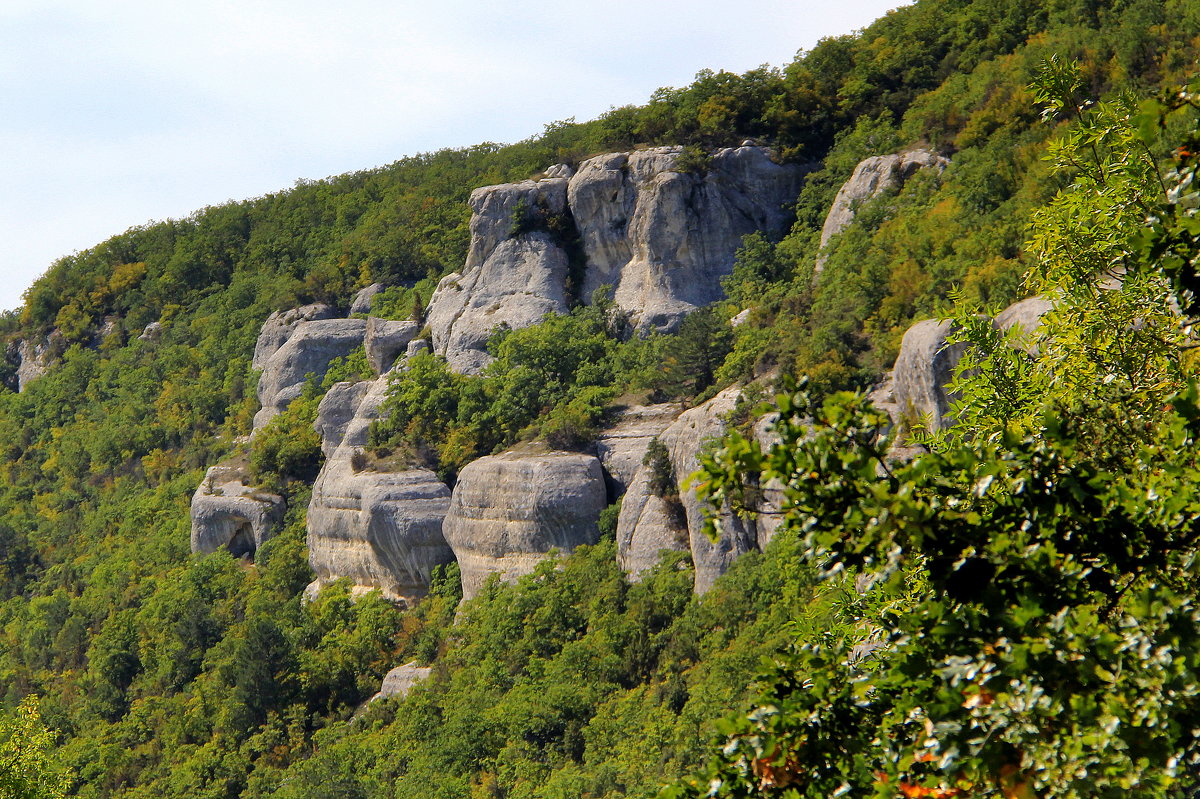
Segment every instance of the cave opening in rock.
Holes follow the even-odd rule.
[[[246,520],[238,520],[233,537],[228,541],[227,548],[235,558],[245,557],[252,560],[256,550],[255,541],[251,524]]]

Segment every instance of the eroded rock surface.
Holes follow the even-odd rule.
[[[271,536],[282,519],[285,508],[282,497],[253,488],[246,483],[247,478],[241,469],[225,465],[209,467],[204,479],[193,495],[191,506],[191,548],[193,552],[212,553],[223,547],[236,557],[251,556]]]
[[[404,356],[409,344],[419,331],[421,326],[413,321],[390,321],[368,316],[364,342],[367,360],[371,367],[378,376],[391,369],[396,360]]]
[[[747,146],[715,151],[701,171],[674,171],[683,149],[672,146],[604,155],[584,161],[569,182],[569,202],[587,260],[581,296],[586,300],[603,284],[613,285],[616,305],[628,313],[639,331],[673,331],[688,313],[724,297],[719,280],[732,271],[734,256],[744,235],[760,229],[778,233],[787,220],[783,205],[796,197],[804,170],[798,166],[775,164],[766,148]]]
[[[682,407],[674,402],[654,405],[630,407],[622,411],[613,424],[598,435],[595,446],[597,454],[610,480],[612,493],[617,495],[625,492],[641,466],[649,443],[666,429],[682,412]]]
[[[252,361],[252,368],[262,370],[267,362],[275,352],[285,344],[300,323],[308,321],[333,318],[338,314],[332,306],[322,303],[316,303],[289,310],[272,312],[264,322],[257,340]]]
[[[486,351],[487,340],[498,327],[520,328],[536,324],[549,312],[566,313],[570,306],[567,293],[568,255],[544,226],[565,218],[567,182],[563,177],[480,188],[471,194],[471,243],[463,270],[442,278],[430,301],[427,318],[432,334],[434,351],[444,356],[455,371],[474,374],[479,372],[492,360]]]
[[[618,557],[623,568],[633,576],[657,562],[660,549],[690,549],[695,567],[695,591],[704,593],[738,556],[758,547],[758,534],[754,522],[727,511],[720,514],[721,535],[715,544],[703,534],[704,506],[693,490],[684,488],[683,483],[699,466],[701,452],[706,443],[723,435],[727,428],[726,416],[735,408],[741,389],[733,385],[707,402],[680,415],[658,438],[667,450],[678,500],[675,508],[651,491],[653,464],[641,465],[623,501],[617,529]]]
[[[550,312],[565,313],[569,306],[570,246],[583,261],[580,284],[573,289],[585,303],[601,285],[612,285],[614,300],[641,332],[674,330],[686,314],[724,297],[719,280],[730,273],[744,234],[759,230],[780,233],[788,218],[784,205],[796,197],[805,168],[774,163],[767,148],[746,146],[715,151],[697,171],[676,171],[683,148],[669,147],[603,155],[583,162],[576,173],[552,167],[541,180],[481,188],[472,194],[471,246],[463,269],[442,279],[427,311],[435,352],[445,356],[454,370],[477,374],[490,360],[484,344],[495,329],[505,325],[514,328],[535,324]]]
[[[932,168],[942,172],[949,163],[948,159],[926,150],[918,149],[905,153],[871,157],[864,160],[857,165],[849,180],[841,187],[833,202],[823,225],[819,246],[823,250],[832,237],[846,228],[852,223],[860,205],[889,190],[899,188],[918,171],[924,168]],[[824,266],[825,257],[822,253],[818,258],[815,270],[818,274]]]
[[[386,287],[381,283],[376,282],[358,291],[352,301],[349,310],[350,315],[359,314],[370,314],[375,296],[384,291]]]
[[[368,382],[335,384],[321,401],[316,425],[327,459],[313,486],[307,517],[309,560],[317,578],[307,591],[311,595],[333,580],[350,578],[355,593],[378,589],[389,599],[410,602],[426,593],[433,568],[453,560],[453,554],[442,536],[442,523],[450,504],[450,489],[429,470],[376,471],[365,467],[364,451],[371,421],[378,417],[379,407],[386,397],[387,377]]]
[[[5,353],[5,357],[15,368],[15,387],[18,392],[25,390],[29,382],[47,373],[57,358],[65,348],[65,340],[56,328],[46,337],[37,341],[19,340],[11,343]]]
[[[366,329],[366,321],[361,319],[321,319],[297,323],[284,343],[272,352],[261,365],[262,373],[259,380],[257,392],[261,407],[254,419],[254,431],[259,430],[301,394],[308,374],[312,374],[319,382],[335,358],[344,357],[363,343]]]
[[[492,573],[509,582],[531,572],[551,551],[569,552],[581,544],[594,544],[598,538],[597,519],[607,500],[600,460],[590,455],[558,452],[542,453],[512,451],[475,460],[460,471],[443,531],[460,565],[464,599],[474,596]]]
[[[432,670],[430,667],[419,667],[416,661],[412,661],[392,669],[385,675],[379,691],[368,700],[368,704],[384,698],[393,697],[404,698],[416,686],[427,680]]]
[[[913,324],[904,335],[892,374],[891,400],[896,408],[894,414],[910,427],[923,426],[934,432],[952,426],[955,420],[948,413],[955,398],[949,389],[955,370],[967,346],[964,342],[949,343],[953,328],[953,321],[925,320]],[[1044,297],[1033,297],[1013,304],[999,313],[992,321],[1002,331],[1018,326],[1022,334],[1018,344],[1032,353],[1036,351],[1035,332],[1042,316],[1054,306]],[[888,401],[881,393],[880,400]]]

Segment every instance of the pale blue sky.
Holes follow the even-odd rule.
[[[311,0],[1,0],[0,5],[0,309],[18,307],[24,290],[56,259],[147,221],[182,217],[199,208],[286,188],[295,182],[386,164],[406,155],[487,141],[512,142],[540,132],[544,123],[567,118],[590,119],[612,106],[644,102],[657,86],[684,86],[703,68],[741,72],[764,63],[782,65],[823,37],[857,30],[900,3],[896,0],[748,0],[741,2],[650,0],[535,0],[531,2]]]

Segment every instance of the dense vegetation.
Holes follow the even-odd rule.
[[[1143,313],[1166,294],[1159,267],[1185,277],[1196,234],[1168,217],[1134,249],[1125,239],[1143,227],[1139,195],[1107,165],[1092,186],[1084,157],[1054,171],[1043,155],[1089,133],[1089,117],[1070,110],[1046,125],[1029,84],[1044,59],[1079,60],[1078,97],[1146,96],[1187,76],[1200,49],[1200,9],[1185,0],[920,0],[854,35],[827,40],[782,68],[711,74],[590,122],[559,122],[524,143],[434,153],[129,231],[55,264],[0,327],[12,339],[58,331],[59,364],[22,393],[0,390],[0,757],[18,734],[38,743],[21,769],[36,776],[47,744],[29,697],[61,740],[55,756],[76,796],[644,796],[703,763],[719,718],[747,700],[760,658],[796,643],[762,687],[780,714],[758,713],[729,728],[736,744],[714,768],[724,790],[829,793],[845,782],[863,791],[1027,791],[1080,779],[1026,766],[1048,717],[1093,702],[1093,731],[1127,711],[1112,702],[1192,685],[1190,660],[1151,676],[1124,662],[1168,634],[1185,636],[1193,594],[1179,583],[1193,543],[1177,541],[1195,469],[1185,361],[1145,371],[1175,353],[1170,323]],[[891,361],[907,324],[960,301],[996,305],[1019,297],[1027,265],[1045,270],[1031,288],[1078,292],[1056,329],[1063,346],[1028,365],[980,337],[984,361],[965,438],[930,442],[935,455],[891,476],[898,490],[879,497],[863,437],[820,437],[772,467],[795,484],[796,524],[762,555],[746,556],[703,600],[691,597],[689,564],[673,558],[636,586],[620,575],[608,540],[511,587],[492,586],[455,620],[456,576],[451,568],[422,605],[407,611],[335,587],[307,605],[298,596],[311,577],[304,554],[305,477],[319,455],[304,437],[323,386],[313,385],[251,452],[256,472],[288,492],[288,523],[247,565],[225,554],[188,556],[188,501],[206,466],[232,451],[256,408],[248,356],[268,312],[319,298],[345,307],[354,289],[378,279],[396,286],[376,308],[401,318],[465,255],[468,192],[610,149],[658,143],[719,147],[750,137],[776,144],[785,158],[822,161],[795,203],[796,226],[781,241],[749,236],[727,287],[730,300],[698,316],[677,336],[620,342],[603,307],[588,306],[494,341],[498,365],[481,378],[460,378],[426,356],[399,383],[376,447],[428,460],[448,474],[470,458],[530,435],[574,447],[620,396],[695,399],[716,386],[775,370],[807,373],[814,398],[869,384]],[[1122,727],[1080,744],[1080,767],[1135,795],[1167,795],[1168,754],[1195,725],[1163,703],[1136,717],[1158,726]],[[861,158],[921,143],[943,150],[952,164],[860,209],[857,223],[831,243],[820,280],[812,281],[820,224],[838,187]],[[1017,679],[1046,665],[1013,630],[1024,623],[1055,646],[1092,648],[1107,659],[1089,674],[1068,658],[1056,704],[1022,728],[999,711],[1017,701],[978,674]],[[1148,264],[1116,310],[1081,301],[1098,294],[1074,248],[1100,218],[1088,257]],[[390,667],[410,659],[434,665],[433,678],[406,701],[384,701],[351,718]],[[869,593],[816,578],[834,556],[852,566],[899,550],[899,558]],[[1023,538],[1000,538],[1030,513],[1014,486],[1052,474],[1041,502],[1054,511]],[[1132,343],[1143,346],[1145,382],[1103,381],[1105,356]],[[984,596],[955,595],[965,563],[980,560],[1014,579],[985,581]],[[872,429],[874,420],[837,399],[824,412],[836,429]],[[987,717],[1010,750],[973,749],[971,716]],[[1163,158],[1186,123],[1173,115],[1145,157]],[[970,678],[936,670],[939,661],[983,654]],[[843,664],[845,651],[884,639],[865,670]],[[1137,318],[1160,324],[1133,343],[1113,321]],[[822,751],[826,771],[800,783],[805,750]],[[1145,545],[1117,559],[1106,542],[1130,534]],[[1025,612],[1004,616],[1030,580],[1053,597],[1030,592]],[[854,524],[886,513],[905,522],[877,529]],[[895,757],[872,743],[881,728],[894,732]],[[1102,144],[1117,160],[1144,139]],[[52,767],[34,790],[50,796],[59,786]],[[157,342],[136,337],[153,320],[165,326]],[[751,316],[730,335],[725,321],[743,307]],[[825,738],[801,723],[817,708]],[[870,685],[891,704],[859,702]],[[1057,548],[1068,531],[1078,550]]]

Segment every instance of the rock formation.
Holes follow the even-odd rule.
[[[754,522],[726,511],[719,515],[721,534],[717,542],[711,542],[702,532],[705,508],[693,490],[684,488],[684,482],[699,466],[700,454],[705,443],[722,435],[726,430],[726,417],[734,408],[742,391],[734,385],[707,402],[682,414],[657,438],[667,449],[678,500],[656,496],[651,489],[653,463],[640,466],[623,500],[617,528],[618,557],[625,571],[634,576],[657,562],[662,549],[690,549],[695,567],[695,591],[704,593],[738,556],[758,547],[758,534]]]
[[[322,303],[316,303],[284,311],[276,311],[269,315],[260,330],[252,360],[252,369],[263,370],[266,363],[275,352],[285,344],[300,323],[310,321],[334,318],[338,314],[332,306]]]
[[[672,331],[687,313],[724,297],[719,280],[732,271],[734,257],[744,235],[757,230],[779,232],[788,218],[783,206],[797,194],[804,169],[772,162],[766,148],[747,146],[716,151],[701,172],[674,170],[683,150],[674,146],[605,155],[587,160],[568,178],[569,170],[552,168],[542,180],[481,188],[472,194],[471,246],[462,271],[443,278],[431,300],[428,313],[435,352],[444,355],[456,371],[478,373],[490,360],[484,345],[493,331],[504,325],[514,328],[536,324],[547,312],[565,313],[569,306],[568,284],[572,272],[570,248],[577,246],[578,298],[588,302],[597,287],[612,285],[617,306],[629,314],[638,331]]]
[[[471,194],[471,243],[462,272],[443,277],[430,301],[427,319],[432,332],[434,351],[444,356],[455,371],[478,374],[491,359],[485,345],[494,330],[503,326],[514,328],[532,326],[550,312],[566,313],[570,302],[567,294],[568,254],[547,230],[538,228],[547,220],[560,220],[565,216],[567,180],[562,177],[480,188]],[[521,229],[527,219],[532,229]]]
[[[19,340],[9,343],[4,355],[15,370],[15,387],[18,392],[25,390],[29,382],[47,373],[54,362],[65,348],[67,343],[56,328],[47,336],[39,341]]]
[[[364,342],[367,321],[360,319],[321,319],[297,322],[282,345],[273,347],[279,326],[268,319],[269,330],[266,325],[256,348],[255,363],[262,371],[258,385],[258,398],[262,407],[254,419],[254,431],[259,430],[301,394],[308,374],[320,381],[333,359],[347,355]],[[260,352],[269,353],[262,362],[258,361]]]
[[[725,148],[712,153],[702,171],[675,171],[682,148],[663,147],[640,151],[604,155],[583,162],[569,184],[569,201],[588,262],[581,294],[586,300],[600,285],[613,285],[616,305],[629,314],[639,331],[673,331],[688,313],[724,297],[719,280],[732,271],[734,257],[744,235],[759,230],[779,233],[787,218],[783,206],[797,195],[803,170],[798,166],[774,164],[767,149],[759,147]]]
[[[909,426],[923,425],[933,432],[944,429],[955,423],[949,412],[955,396],[948,390],[955,370],[966,348],[966,343],[948,343],[954,326],[952,322],[931,319],[914,323],[904,335],[892,374],[891,398],[885,392],[878,393],[877,402],[882,408],[894,402],[897,416]],[[1032,352],[1036,351],[1036,341],[1033,336],[1041,317],[1054,306],[1043,297],[1033,297],[1013,304],[995,316],[993,323],[1002,331],[1019,325],[1021,331],[1019,344]]]
[[[432,668],[418,666],[415,660],[392,669],[385,675],[379,691],[368,700],[367,704],[386,698],[393,697],[404,698],[416,686],[427,680],[432,670]]]
[[[387,393],[387,376],[368,382],[334,384],[320,403],[316,425],[327,459],[313,486],[307,517],[309,560],[317,578],[307,591],[311,595],[333,580],[349,577],[356,593],[377,589],[392,600],[411,601],[426,593],[433,568],[454,560],[442,534],[442,523],[450,504],[450,489],[429,470],[376,471],[361,468],[369,427]]]
[[[383,292],[386,287],[381,283],[376,282],[358,291],[352,301],[349,310],[349,315],[362,314],[370,314],[375,296]]]
[[[453,550],[461,570],[464,599],[474,596],[492,573],[510,581],[528,573],[552,551],[569,552],[579,545],[596,543],[599,533],[596,520],[608,501],[599,459],[589,455],[559,452],[508,452],[475,460],[461,470],[442,531]]]
[[[948,160],[927,150],[919,149],[905,153],[871,157],[864,160],[857,165],[850,178],[840,189],[833,202],[823,225],[820,241],[820,250],[824,250],[831,238],[851,224],[860,205],[891,189],[898,189],[921,168],[933,168],[940,172],[949,164]],[[825,264],[825,256],[823,252],[818,257],[814,273],[819,274]]]
[[[390,321],[368,316],[365,332],[364,344],[368,363],[376,374],[383,374],[390,370],[397,359],[405,356],[408,346],[420,329],[420,325],[412,321]]]
[[[209,468],[203,481],[194,494],[191,505],[191,551],[199,553],[212,553],[223,547],[236,557],[253,556],[259,546],[273,534],[275,526],[283,519],[284,503],[280,496],[258,490],[247,485],[245,472],[235,466],[220,465]]]
[[[681,406],[674,403],[627,408],[621,412],[613,424],[598,435],[595,445],[597,455],[600,460],[610,484],[610,493],[617,495],[625,493],[642,464],[649,443],[666,429],[682,412]]]

